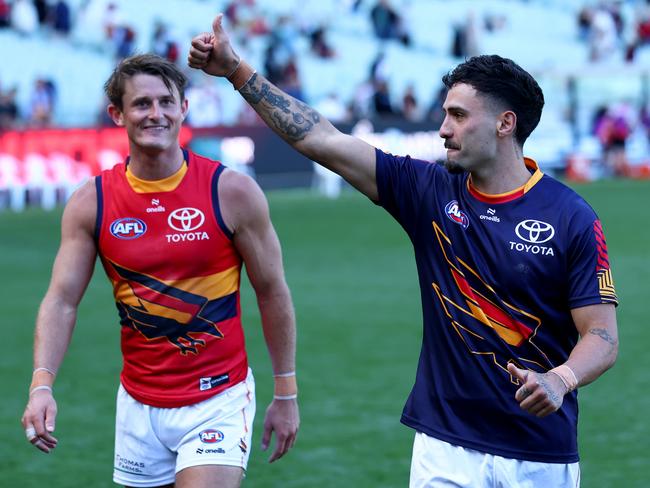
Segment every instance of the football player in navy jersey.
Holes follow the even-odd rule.
[[[415,430],[410,480],[410,487],[457,486],[578,486],[580,481],[577,441],[577,388],[594,381],[616,362],[618,347],[615,307],[617,303],[601,224],[591,207],[572,190],[541,172],[534,160],[524,156],[523,145],[539,122],[544,104],[543,92],[532,76],[512,61],[495,55],[473,57],[455,68],[442,79],[448,90],[440,133],[447,149],[447,162],[443,165],[387,154],[354,137],[341,133],[316,111],[278,89],[240,58],[232,47],[221,23],[221,14],[214,19],[211,32],[198,35],[192,41],[188,59],[189,65],[210,75],[225,77],[270,127],[297,151],[335,172],[391,214],[402,225],[412,241],[419,275],[423,313],[423,343],[415,383],[402,414],[402,422]]]

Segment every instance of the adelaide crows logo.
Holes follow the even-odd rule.
[[[154,278],[125,268],[111,262],[106,262],[111,274],[128,283],[129,291],[128,296],[116,300],[121,325],[137,331],[150,340],[165,339],[179,349],[181,354],[199,353],[199,346],[205,346],[205,341],[194,336],[206,334],[223,339],[223,334],[215,324],[237,316],[237,292],[211,300],[203,296],[192,293],[170,285]]]
[[[502,341],[510,352],[516,354],[515,362],[537,371],[546,371],[552,367],[552,363],[542,349],[536,345],[535,338],[541,323],[540,318],[501,299],[493,287],[484,280],[479,273],[455,254],[450,238],[444,233],[439,225],[434,221],[433,226],[436,238],[450,274],[450,284],[444,287],[437,283],[432,283],[432,288],[451,326],[468,349],[470,353],[490,357],[497,366],[507,371],[507,358],[496,352],[503,349],[498,344]]]

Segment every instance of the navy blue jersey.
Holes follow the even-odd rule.
[[[543,462],[577,462],[577,391],[565,396],[561,410],[540,420],[522,410],[513,396],[520,385],[507,371],[508,362],[542,373],[565,362],[579,337],[570,313],[571,309],[593,304],[617,303],[602,229],[594,210],[571,189],[538,170],[533,160],[525,160],[531,171],[531,179],[522,189],[495,197],[481,194],[470,185],[468,173],[450,174],[443,166],[405,157],[398,157],[376,150],[379,203],[403,226],[413,244],[420,283],[423,314],[423,341],[415,383],[404,409],[401,422],[423,433],[457,445],[510,458]]]

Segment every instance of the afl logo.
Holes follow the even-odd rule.
[[[221,431],[213,429],[208,429],[200,432],[199,435],[201,442],[211,444],[220,442],[224,439],[224,435]]]
[[[529,219],[519,223],[515,228],[515,232],[518,237],[524,241],[534,244],[539,244],[544,243],[553,238],[555,232],[553,227],[549,224],[545,222],[536,220]]]
[[[457,224],[462,225],[463,229],[467,229],[469,225],[469,220],[466,213],[459,209],[458,202],[454,200],[445,205],[445,213],[448,217],[451,220]]]
[[[192,231],[200,227],[204,223],[205,219],[203,212],[195,208],[185,207],[173,211],[168,217],[168,224],[173,229],[180,232],[187,232]]]
[[[134,218],[122,218],[112,222],[110,229],[111,234],[117,238],[127,240],[135,239],[141,236],[146,232],[147,228],[146,224],[142,220]]]

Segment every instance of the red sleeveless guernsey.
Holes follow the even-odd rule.
[[[96,177],[98,201],[96,236],[100,258],[112,286],[121,324],[121,346],[123,357],[121,382],[130,395],[142,403],[157,407],[178,407],[200,402],[245,379],[248,367],[241,317],[239,288],[242,259],[232,243],[232,235],[224,223],[220,211],[217,190],[218,179],[224,168],[221,164],[184,150],[187,169],[177,187],[164,191],[153,182],[152,192],[136,192],[127,179],[126,164],[120,164]]]

